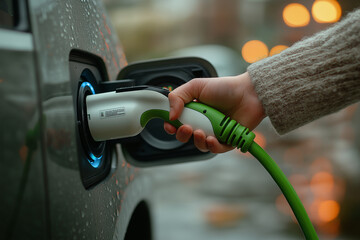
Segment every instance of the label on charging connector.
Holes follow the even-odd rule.
[[[124,107],[120,107],[120,108],[107,109],[99,111],[99,114],[101,119],[107,118],[118,117],[125,114],[125,109]]]

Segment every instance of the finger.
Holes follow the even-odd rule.
[[[189,141],[192,135],[193,129],[188,125],[183,125],[179,127],[176,133],[176,139],[179,141],[184,143]]]
[[[164,129],[167,133],[171,135],[175,134],[177,130],[176,127],[175,127],[172,125],[166,122],[164,122]]]
[[[224,144],[219,143],[219,142],[216,138],[212,136],[208,136],[206,139],[206,143],[209,150],[213,153],[223,153],[235,149],[232,146]]]
[[[181,114],[184,104],[190,102],[194,99],[198,98],[199,97],[204,84],[204,79],[197,78],[199,79],[193,79],[187,83],[183,85],[180,86],[170,93],[168,97],[169,98],[170,106],[170,114],[169,116],[170,120],[174,120],[178,118]]]
[[[194,134],[194,145],[202,152],[208,152],[209,150],[206,143],[206,137],[205,133],[201,130],[195,130],[193,134]]]
[[[171,92],[168,96],[169,101],[170,105],[169,120],[173,120],[171,121],[178,119],[181,114],[184,107],[184,101],[179,97]]]

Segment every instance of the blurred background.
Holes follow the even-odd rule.
[[[305,37],[322,30],[341,20],[349,12],[360,6],[360,1],[348,0],[301,0],[295,1],[279,0],[103,0],[123,46],[129,63],[136,61],[162,57],[185,56],[200,56],[211,62],[221,76],[242,74],[251,63],[280,52]],[[156,171],[153,213],[155,240],[200,239],[301,239],[302,235],[284,198],[275,184],[258,162],[249,155],[234,151],[219,155],[208,161],[157,168],[148,171]],[[281,137],[273,129],[269,120],[265,119],[255,131],[257,135],[256,141],[274,158],[289,178],[305,206],[316,228],[321,239],[360,239],[360,109],[357,104],[316,121]]]

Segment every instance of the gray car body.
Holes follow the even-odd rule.
[[[151,181],[143,171],[126,164],[120,145],[112,149],[111,172],[101,182],[86,190],[80,179],[76,139],[76,116],[74,110],[69,68],[69,54],[74,49],[82,50],[100,57],[105,65],[108,79],[115,79],[120,69],[127,64],[124,54],[101,1],[97,0],[66,1],[58,0],[35,0],[27,2],[31,32],[24,32],[0,28],[0,103],[1,107],[0,168],[1,183],[0,216],[0,238],[27,239],[123,239],[130,219],[136,207],[142,202],[147,207]],[[33,136],[34,150],[28,159],[29,147],[26,143],[29,133],[40,125],[40,134]],[[26,177],[24,187],[20,182]]]

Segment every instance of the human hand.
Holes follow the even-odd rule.
[[[185,104],[190,102],[195,99],[200,102],[208,105],[237,121],[242,125],[252,130],[262,121],[265,116],[265,112],[252,84],[249,74],[247,73],[232,77],[208,78],[196,78],[177,88],[169,94],[170,110],[170,120],[176,120],[181,114]],[[176,139],[182,142],[187,142],[194,133],[194,144],[199,150],[204,152],[209,151],[216,153],[222,153],[233,149],[233,147],[225,144],[221,144],[214,136],[206,136],[204,132],[200,129],[193,129],[188,125],[183,125],[177,129],[170,124],[165,122],[164,127],[165,131],[170,134],[176,134]]]

